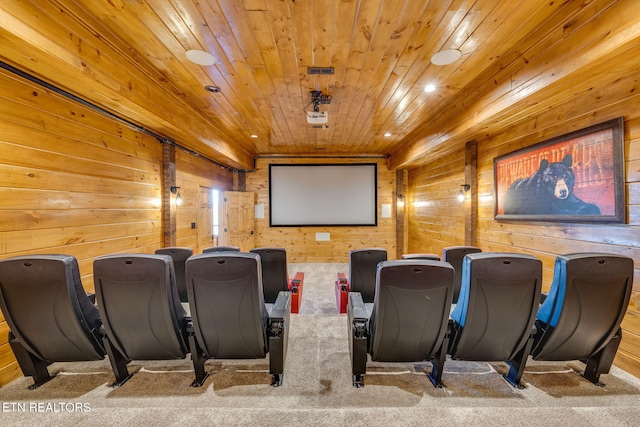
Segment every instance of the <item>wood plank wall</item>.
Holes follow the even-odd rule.
[[[265,219],[256,219],[255,240],[256,247],[267,246],[282,247],[286,249],[289,262],[348,262],[349,250],[370,247],[381,247],[387,250],[389,259],[396,259],[396,172],[388,169],[384,159],[303,158],[277,159],[257,159],[255,170],[246,174],[246,190],[257,193],[256,203],[264,205]],[[355,163],[378,163],[378,225],[374,227],[269,227],[269,197],[268,176],[269,164],[284,163],[292,164]],[[381,204],[392,204],[392,218],[380,218]],[[329,232],[332,240],[319,242],[314,239],[317,232]]]
[[[233,173],[215,164],[181,150],[176,150],[176,162],[177,166],[176,177],[176,185],[180,187],[183,204],[177,208],[176,219],[176,246],[192,247],[196,249],[197,228],[192,228],[190,224],[195,223],[196,227],[200,227],[198,220],[198,195],[201,187],[222,191],[229,191],[233,189]]]
[[[163,245],[162,198],[163,147],[158,140],[20,77],[0,69],[0,205],[0,258],[36,253],[64,253],[77,256],[84,288],[93,291],[92,264],[96,257],[112,253],[153,252]],[[191,204],[198,186],[230,188],[233,174],[203,159],[178,150],[176,157],[176,175],[186,203],[177,213],[179,244],[186,246],[196,246],[189,225],[195,215],[195,203]],[[0,313],[0,386],[22,375],[7,342],[8,326]]]
[[[465,183],[465,153],[461,151],[439,159],[426,167],[410,170],[408,174],[408,189],[405,206],[408,218],[408,253],[430,253],[441,254],[443,247],[465,245],[465,212],[466,204],[457,201],[457,196],[461,185]]]
[[[555,257],[560,254],[585,251],[610,252],[632,256],[636,266],[633,295],[623,323],[623,338],[615,361],[616,365],[640,377],[640,112],[637,108],[640,104],[631,91],[620,95],[623,101],[610,108],[606,117],[596,115],[555,123],[543,132],[525,132],[524,129],[536,129],[531,122],[478,142],[477,194],[471,195],[478,200],[477,239],[475,243],[485,251],[509,251],[532,254],[540,258],[544,263],[543,289],[548,289],[552,279]],[[628,225],[594,225],[561,223],[494,221],[493,159],[498,156],[574,130],[619,116],[625,116],[625,165]],[[465,234],[464,211],[469,205],[455,200],[460,184],[464,183],[464,149],[428,165],[409,171],[409,199],[414,202],[427,202],[423,207],[409,206],[409,249],[416,252],[440,252],[444,246],[463,244]],[[539,128],[544,128],[544,123],[538,122]]]

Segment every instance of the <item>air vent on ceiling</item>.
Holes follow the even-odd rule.
[[[308,75],[314,74],[329,75],[333,75],[334,73],[334,67],[308,67],[307,72]]]

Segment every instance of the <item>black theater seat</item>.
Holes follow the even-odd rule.
[[[443,355],[442,346],[446,347],[446,333],[453,292],[453,269],[448,263],[426,260],[398,260],[378,263],[375,284],[375,297],[371,303],[367,303],[360,292],[349,292],[349,302],[347,308],[349,343],[353,386],[363,387],[368,354],[372,361],[391,362],[415,362],[432,360],[437,353]],[[429,377],[435,385],[440,385],[439,379],[430,374]]]
[[[53,362],[68,362],[102,360],[105,355],[100,329],[102,324],[98,310],[92,303],[82,285],[76,258],[69,255],[30,255],[11,258],[0,261],[0,307],[9,327],[9,343],[24,375],[33,377],[35,383],[28,388],[36,388],[51,379],[47,366]]]
[[[265,303],[261,273],[260,256],[254,253],[218,252],[192,256],[186,263],[187,287],[193,324],[194,335],[190,341],[192,358],[196,367],[196,385],[205,381],[207,375],[204,371],[204,362],[208,359],[262,359],[269,355],[269,370],[272,375],[272,386],[278,386],[282,384],[288,340],[290,312],[291,294],[285,291],[280,292],[273,304]]]
[[[260,255],[263,287],[265,302],[273,304],[281,291],[286,291],[291,292],[291,313],[298,313],[301,302],[302,293],[304,284],[304,272],[297,272],[291,281],[288,275],[286,250],[282,248],[264,247],[262,248],[255,248],[249,251]]]
[[[442,260],[451,264],[455,270],[454,283],[454,292],[453,303],[456,304],[460,293],[462,274],[462,261],[467,254],[481,252],[480,248],[472,246],[451,246],[443,249],[442,254]]]
[[[226,246],[222,245],[224,246],[216,246],[203,249],[203,253],[222,252],[240,252],[240,248],[236,246]]]
[[[380,248],[369,248],[363,249],[351,250],[349,254],[349,278],[347,279],[344,273],[339,273],[335,284],[336,300],[337,306],[340,313],[346,313],[347,297],[349,292],[359,292],[365,303],[372,303],[374,299],[376,276],[376,270],[378,263],[387,260],[387,250]]]
[[[439,255],[431,253],[411,253],[407,254],[402,254],[401,259],[405,260],[418,259],[429,260],[440,261],[441,259]]]
[[[188,258],[193,254],[193,249],[186,247],[165,247],[167,248],[162,248],[155,251],[156,254],[162,254],[171,256],[174,264],[174,268],[176,279],[176,284],[181,302],[185,303],[188,302],[186,288],[185,263]]]
[[[188,317],[180,302],[177,290],[172,258],[168,255],[153,254],[126,254],[100,257],[94,261],[94,280],[97,300],[106,333],[105,344],[116,379],[115,385],[121,385],[130,378],[126,364],[132,360],[161,360],[184,359],[188,351]],[[120,353],[125,360],[118,363]]]

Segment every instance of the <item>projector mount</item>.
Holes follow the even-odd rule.
[[[331,95],[324,94],[320,91],[311,91],[311,104],[313,104],[313,111],[315,112],[319,112],[319,106],[322,104],[330,104],[332,99]]]

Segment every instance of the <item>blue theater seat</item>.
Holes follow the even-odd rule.
[[[634,264],[631,258],[619,255],[598,253],[578,253],[556,257],[553,280],[549,294],[537,313],[536,325],[537,329],[531,354],[534,360],[560,361],[581,360],[586,363],[584,377],[595,384],[602,385],[599,380],[600,375],[609,371],[621,339],[622,333],[620,326],[628,306],[633,286]]]
[[[458,301],[451,315],[451,335],[448,352],[452,359],[472,361],[505,361],[510,367],[509,373],[504,377],[513,385],[519,387],[526,360],[517,356],[529,353],[533,340],[535,315],[539,304],[542,278],[542,262],[537,258],[529,255],[508,253],[474,253],[465,255],[462,265],[461,289]],[[440,375],[444,365],[434,367]],[[520,364],[514,363],[515,358]]]

